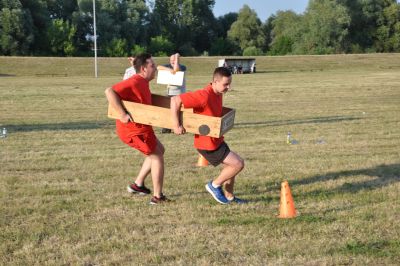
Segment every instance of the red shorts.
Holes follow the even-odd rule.
[[[154,131],[150,131],[145,133],[127,138],[120,138],[123,142],[135,149],[139,150],[141,152],[146,155],[148,155],[152,153],[156,150],[157,144],[157,139],[154,133]]]

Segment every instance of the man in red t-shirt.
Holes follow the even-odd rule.
[[[216,201],[222,204],[237,203],[245,203],[245,201],[234,196],[234,184],[236,175],[244,168],[244,161],[239,155],[232,151],[224,141],[224,137],[216,138],[198,135],[196,134],[194,140],[194,145],[198,152],[206,158],[208,162],[215,166],[222,164],[223,168],[218,177],[214,180],[209,182],[206,186],[207,191],[213,196]],[[194,113],[217,117],[222,117],[222,106],[223,94],[229,90],[232,79],[231,71],[224,67],[217,67],[214,72],[212,83],[208,85],[203,89],[192,92],[185,93],[171,98],[171,110],[173,119],[174,133],[180,135],[186,132],[179,119],[179,112],[182,105],[186,108],[193,108]],[[224,191],[221,187],[224,186]]]
[[[151,93],[149,87],[149,83],[155,76],[156,70],[156,66],[150,54],[140,54],[135,57],[133,64],[137,74],[106,89],[105,93],[109,102],[120,115],[120,119],[116,121],[116,133],[123,142],[144,154],[145,159],[137,177],[135,181],[127,187],[128,191],[132,193],[145,194],[150,194],[151,192],[144,184],[145,179],[151,171],[154,192],[150,202],[152,204],[157,204],[167,201],[167,198],[163,195],[162,191],[164,175],[164,159],[163,155],[165,150],[161,142],[157,139],[151,126],[137,123],[134,122],[135,114],[131,114],[126,111],[122,104],[122,100],[135,102],[150,105],[152,104]]]

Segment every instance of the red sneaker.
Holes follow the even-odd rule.
[[[170,201],[166,196],[162,194],[160,198],[159,198],[155,196],[152,197],[150,201],[150,204],[153,205],[167,203],[165,202],[170,202]]]
[[[139,186],[135,184],[137,183],[133,183],[127,186],[127,191],[130,193],[136,193],[140,195],[146,195],[151,193],[151,190],[146,187],[144,186],[146,185]]]

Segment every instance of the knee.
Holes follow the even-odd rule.
[[[239,157],[236,163],[235,168],[239,169],[237,170],[240,171],[244,168],[245,164],[243,159]]]

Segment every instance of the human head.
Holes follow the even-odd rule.
[[[230,85],[232,81],[232,75],[229,69],[225,67],[219,67],[214,70],[213,77],[212,86],[215,93],[220,94],[227,92],[230,89]]]
[[[136,56],[135,56],[133,64],[136,71],[139,74],[146,79],[150,81],[151,80],[155,77],[156,70],[156,66],[152,58],[151,54],[147,53],[143,53]]]

